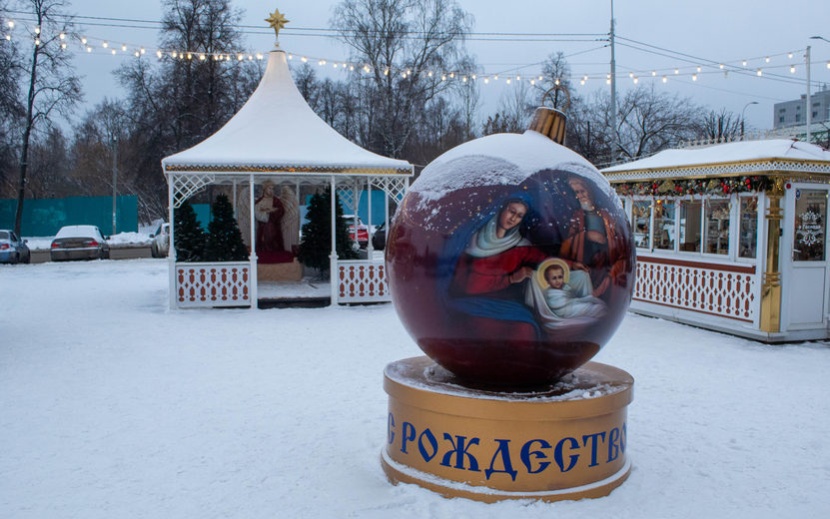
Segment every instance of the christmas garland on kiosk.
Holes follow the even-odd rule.
[[[735,193],[766,191],[770,184],[769,178],[764,176],[745,176],[731,178],[709,179],[698,179],[654,181],[614,184],[616,191],[620,196],[675,196],[698,195],[727,195]]]

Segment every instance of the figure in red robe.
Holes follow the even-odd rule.
[[[452,307],[465,315],[461,326],[481,337],[491,340],[506,339],[535,341],[540,332],[539,327],[528,307],[523,304],[523,287],[545,255],[520,234],[519,228],[528,210],[527,204],[520,200],[511,200],[506,203],[499,212],[474,234],[457,264],[450,291],[453,298]]]
[[[285,251],[281,222],[285,210],[280,198],[274,195],[274,184],[267,181],[263,184],[263,195],[255,202],[256,236],[256,253],[273,253]]]

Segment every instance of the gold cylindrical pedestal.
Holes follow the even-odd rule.
[[[623,370],[604,364],[589,362],[553,386],[534,392],[502,392],[474,389],[460,385],[451,374],[426,357],[415,357],[391,363],[385,369],[384,388],[389,396],[387,443],[381,455],[383,468],[391,481],[417,484],[449,497],[462,497],[489,502],[507,499],[537,499],[551,501],[605,496],[624,481],[630,470],[630,462],[626,454],[627,406],[633,399],[633,378]]]

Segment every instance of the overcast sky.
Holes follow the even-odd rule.
[[[817,34],[830,40],[830,0],[792,0],[785,2],[770,0],[615,0],[614,5],[617,38],[616,57],[619,95],[634,84],[629,74],[634,73],[642,84],[651,84],[716,110],[725,108],[738,114],[745,110],[748,125],[760,129],[772,128],[774,103],[798,98],[806,93],[805,47],[812,46],[812,92],[818,89],[817,83],[830,83],[830,43],[809,38]],[[552,53],[562,51],[569,59],[578,94],[585,96],[598,89],[608,89],[603,76],[609,71],[610,50],[602,38],[607,38],[611,16],[611,0],[517,0],[497,3],[489,0],[457,0],[473,17],[475,34],[467,46],[487,74],[500,74],[500,80],[481,85],[485,113],[496,111],[500,99],[516,86],[506,84],[505,77],[519,75],[527,78],[539,72],[538,64]],[[274,38],[264,19],[277,7],[291,21],[280,36],[282,48],[291,53],[333,60],[348,60],[348,48],[340,42],[305,29],[327,29],[337,0],[280,0],[272,2],[234,0],[233,5],[246,11],[242,24],[263,29],[246,29],[249,50],[266,52],[272,48]],[[77,52],[75,62],[84,78],[84,86],[89,104],[124,95],[110,73],[131,54],[113,56],[98,45],[92,54]],[[77,16],[157,21],[161,13],[161,2],[149,0],[141,2],[116,2],[109,0],[73,0],[70,8]],[[156,29],[93,25],[150,25],[127,22],[79,18],[91,42],[107,39],[117,45],[155,49],[158,39]],[[558,35],[554,36],[498,36],[491,33]],[[319,69],[322,74],[338,74],[328,65]],[[691,78],[698,64],[703,68],[696,81]],[[578,85],[583,74],[590,77],[584,86]],[[719,70],[719,62],[732,71],[726,74]],[[570,37],[563,34],[584,34],[589,36]],[[530,38],[536,41],[505,41]],[[764,76],[755,75],[760,67]]]

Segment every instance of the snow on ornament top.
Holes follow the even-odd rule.
[[[614,333],[629,306],[634,280],[634,245],[621,203],[607,181],[586,159],[533,129],[521,134],[498,134],[471,141],[447,152],[427,166],[405,196],[390,230],[386,257],[393,303],[407,329],[425,353],[468,385],[522,387],[550,384],[589,360]],[[564,116],[554,110],[539,108],[531,127],[536,128],[540,119],[561,122],[556,138],[564,135]]]

